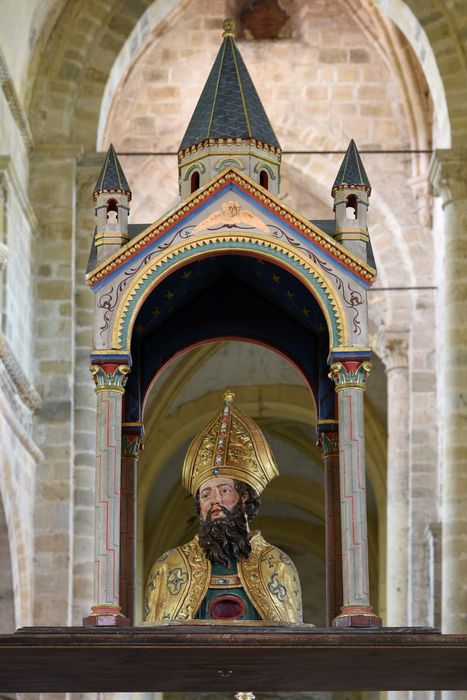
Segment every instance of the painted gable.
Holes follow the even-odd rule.
[[[366,290],[375,278],[375,271],[350,253],[330,236],[286,206],[277,198],[234,169],[228,169],[184,201],[154,224],[138,234],[102,265],[89,273],[88,283],[96,294],[96,311],[101,318],[99,337],[95,337],[95,348],[127,351],[132,323],[141,300],[142,289],[194,259],[197,254],[237,253],[273,259],[299,277],[308,273],[315,296],[319,297],[329,325],[333,346],[366,346],[367,333],[363,310],[366,302]]]

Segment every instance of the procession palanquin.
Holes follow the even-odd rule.
[[[325,462],[327,582],[328,620],[342,626],[381,624],[369,602],[363,411],[363,389],[371,366],[367,324],[367,290],[376,276],[366,223],[370,185],[354,142],[350,143],[332,189],[335,217],[325,221],[310,221],[288,207],[279,197],[281,150],[227,25],[223,43],[179,151],[180,202],[152,225],[127,225],[131,192],[115,151],[111,145],[95,189],[97,222],[86,279],[95,295],[94,339],[91,360],[97,395],[97,461],[95,602],[86,624],[122,624],[133,617],[135,529],[134,514],[136,461],[143,437],[144,404],[155,378],[173,358],[193,346],[219,339],[243,339],[262,344],[286,356],[300,372],[314,397],[319,437]],[[226,125],[221,102],[228,99],[241,113]]]

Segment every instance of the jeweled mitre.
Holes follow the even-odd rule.
[[[183,487],[195,495],[202,484],[211,477],[224,476],[246,482],[260,494],[267,484],[279,474],[277,466],[268,444],[261,430],[253,420],[233,405],[234,394],[228,390],[224,395],[223,408],[193,440],[188,449],[183,466],[182,477]]]

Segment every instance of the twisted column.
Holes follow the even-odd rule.
[[[326,609],[327,625],[331,627],[333,619],[340,614],[343,602],[342,571],[341,526],[339,467],[339,436],[337,423],[323,421],[318,424],[318,443],[322,449],[324,468],[325,522],[326,584]]]
[[[91,614],[82,621],[87,626],[104,626],[127,625],[129,621],[121,614],[119,585],[120,551],[120,509],[121,463],[122,398],[129,367],[122,364],[107,362],[97,365],[92,365],[90,370],[96,385],[95,391],[97,398],[96,433],[96,477],[94,546],[95,550],[94,579],[94,603],[91,608]]]
[[[373,613],[369,598],[368,548],[365,473],[364,406],[363,397],[366,379],[371,369],[371,363],[366,360],[346,358],[332,364],[329,376],[334,381],[338,399],[340,489],[341,499],[342,562],[343,576],[343,603],[340,614],[333,620],[333,625],[339,627],[372,627],[381,626],[381,619]]]
[[[140,450],[142,449],[143,429],[142,424],[128,424],[123,424],[122,433],[122,471],[121,475],[120,546],[120,605],[123,613],[131,625],[135,625],[135,599],[136,555],[136,522],[137,486],[137,469]]]

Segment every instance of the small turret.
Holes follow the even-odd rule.
[[[94,190],[93,197],[96,204],[95,210],[97,219],[95,242],[98,264],[105,260],[128,241],[128,226],[129,204],[132,194],[122,168],[112,144],[107,151],[106,157]]]
[[[182,198],[187,197],[228,166],[233,166],[248,175],[274,194],[279,194],[281,148],[235,42],[234,37],[234,21],[226,19],[223,24],[223,41],[199,100],[179,148],[179,187]]]
[[[332,188],[332,195],[334,199],[335,225],[335,239],[339,241],[363,260],[367,261],[367,245],[369,241],[369,236],[367,226],[367,212],[371,187],[356,145],[352,138],[349,145]]]

